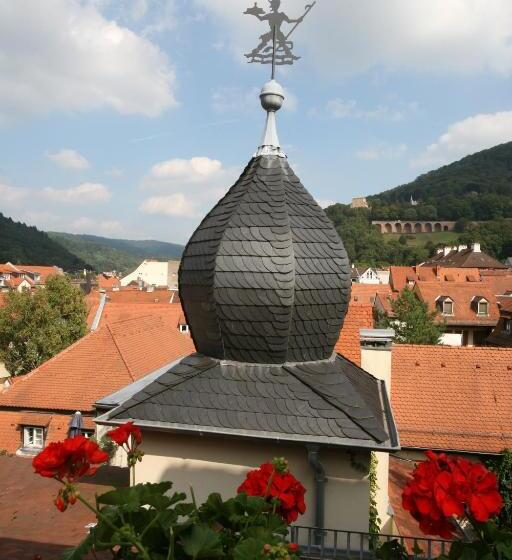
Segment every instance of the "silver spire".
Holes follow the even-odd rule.
[[[287,157],[281,149],[278,137],[276,123],[276,112],[282,107],[284,100],[284,91],[280,84],[274,78],[263,86],[260,95],[260,101],[263,109],[267,111],[267,115],[266,122],[262,139],[255,156],[268,155],[276,155],[280,157]]]

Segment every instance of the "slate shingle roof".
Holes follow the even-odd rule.
[[[350,295],[350,268],[344,247],[331,222],[302,185],[284,157],[263,156],[252,159],[237,182],[205,218],[191,238],[183,254],[179,276],[180,296],[197,350],[212,357],[254,363],[282,363],[292,361],[309,361],[329,358],[338,337]]]
[[[164,428],[175,431],[212,433],[269,439],[281,439],[289,441],[324,443],[341,446],[379,448],[385,449],[396,448],[398,444],[389,410],[384,384],[343,357],[337,356],[330,360],[305,363],[276,365],[229,363],[196,353],[185,358],[122,405],[109,414],[108,422],[121,422],[130,418],[136,420],[137,425]]]

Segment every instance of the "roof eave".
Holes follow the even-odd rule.
[[[354,439],[346,439],[323,436],[315,436],[287,434],[273,432],[223,428],[152,421],[132,419],[139,427],[158,432],[164,432],[188,435],[207,435],[222,437],[231,437],[239,439],[248,439],[296,444],[319,444],[331,447],[354,449],[366,449],[370,451],[386,451],[391,452],[400,450],[400,445],[396,442],[388,440],[380,444],[373,441]],[[95,424],[110,426],[118,426],[129,420],[128,418],[122,419],[113,419],[109,416],[116,411],[110,411],[94,419]]]

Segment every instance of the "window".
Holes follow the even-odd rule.
[[[478,303],[478,309],[477,311],[478,315],[483,315],[487,316],[488,314],[488,305],[489,305],[487,301],[482,299]]]
[[[505,319],[503,325],[503,332],[504,332],[509,335],[512,335],[512,319]]]
[[[44,431],[42,427],[37,427],[27,426],[23,428],[23,448],[43,448],[44,442]]]
[[[449,300],[446,300],[442,302],[442,311],[443,315],[453,315],[453,301]]]
[[[179,327],[180,332],[184,333],[188,333],[189,331],[189,329],[188,324],[180,324]]]

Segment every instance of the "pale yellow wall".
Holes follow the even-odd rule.
[[[376,457],[378,461],[377,470],[377,479],[378,489],[376,493],[377,510],[381,521],[381,531],[384,533],[393,533],[393,525],[392,518],[390,514],[389,495],[388,484],[389,486],[389,453],[376,452]],[[361,368],[385,382],[389,398],[391,389],[391,367],[392,353],[391,348],[381,349],[376,349],[372,347],[367,347],[361,346]]]
[[[174,481],[174,490],[186,492],[189,497],[191,485],[194,489],[197,500],[202,502],[210,492],[219,492],[225,499],[234,496],[247,471],[277,456],[283,456],[288,459],[291,471],[307,488],[306,498],[307,513],[298,520],[299,525],[314,526],[314,500],[315,488],[313,474],[307,460],[306,446],[214,438],[207,436],[179,435],[162,432],[143,431],[143,449],[145,453],[143,461],[136,466],[136,482],[154,482],[169,480]],[[321,448],[320,459],[325,467],[328,480],[326,488],[325,527],[349,530],[368,531],[369,488],[365,475],[352,467],[348,453],[341,450]],[[362,452],[357,455],[357,461],[368,463],[369,452]]]

